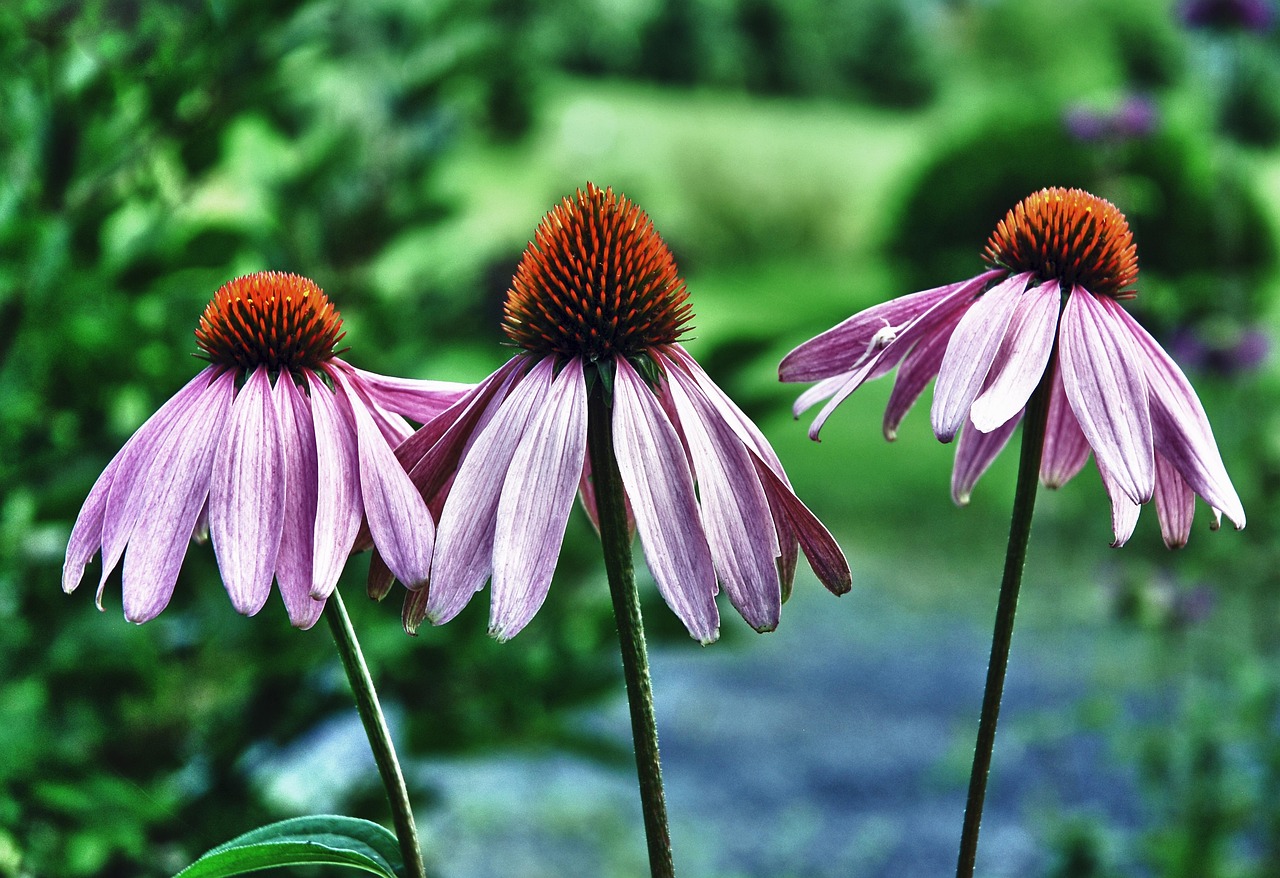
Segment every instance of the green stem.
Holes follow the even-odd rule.
[[[1049,399],[1056,359],[1056,347],[1041,381],[1029,400],[1024,417],[1020,461],[1003,576],[998,602],[990,658],[972,767],[958,858],[957,878],[973,878],[979,833],[1018,600],[1031,528],[1046,427]]]
[[[359,714],[390,804],[393,822],[404,862],[407,878],[425,878],[426,874],[411,805],[404,779],[370,673],[344,604],[336,589],[328,600],[324,611],[351,687]]]
[[[674,868],[659,756],[654,702],[639,602],[632,566],[630,541],[624,496],[613,445],[609,405],[601,382],[596,382],[590,391],[588,406],[588,443],[601,540],[617,626],[628,698],[641,801],[652,878],[674,878]]]

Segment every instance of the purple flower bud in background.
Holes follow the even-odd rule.
[[[1275,24],[1276,10],[1271,0],[1189,0],[1180,6],[1179,15],[1184,24],[1192,28],[1201,28],[1221,31],[1242,30],[1261,32],[1269,30]]]

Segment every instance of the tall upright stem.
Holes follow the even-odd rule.
[[[957,878],[973,878],[980,827],[1018,600],[1031,528],[1049,407],[1049,398],[1056,361],[1056,348],[1041,380],[1028,402],[1023,422],[1021,454],[1002,583],[999,596],[989,664],[971,773],[958,858]]]
[[[335,590],[327,601],[324,614],[329,625],[353,693],[358,711],[389,801],[394,826],[408,878],[425,878],[425,869],[410,801],[404,779],[372,679],[346,609],[339,593]]]
[[[588,407],[588,444],[601,541],[617,626],[629,706],[643,816],[652,878],[674,878],[674,868],[659,756],[654,702],[639,601],[634,577],[624,495],[613,446],[609,405],[602,382],[595,382],[590,392]]]

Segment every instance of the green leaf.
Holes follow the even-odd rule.
[[[369,821],[337,815],[324,815],[289,819],[258,828],[210,850],[181,872],[175,878],[221,878],[290,865],[321,864],[345,866],[388,878],[402,878],[404,870],[397,839],[388,829]]]

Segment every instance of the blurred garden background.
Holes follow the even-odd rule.
[[[172,605],[141,628],[121,619],[118,572],[107,583],[102,615],[93,606],[94,563],[76,595],[61,594],[59,570],[70,526],[94,479],[137,426],[197,370],[193,329],[206,302],[226,279],[265,268],[313,277],[344,313],[351,364],[389,374],[476,382],[508,357],[497,322],[508,280],[535,225],[556,200],[589,180],[621,190],[647,210],[679,260],[697,317],[688,348],[770,436],[801,495],[842,541],[854,570],[854,593],[836,600],[803,570],[778,632],[759,637],[727,611],[720,644],[697,647],[644,581],[678,868],[701,877],[942,875],[953,866],[1017,456],[1008,450],[962,510],[949,501],[950,456],[916,411],[890,445],[878,428],[889,381],[870,385],[844,404],[815,445],[788,412],[798,389],[776,383],[776,362],[792,347],[870,303],[976,274],[986,236],[1009,207],[1043,185],[1080,186],[1115,201],[1134,226],[1141,271],[1133,310],[1178,358],[1198,388],[1251,521],[1246,531],[1212,534],[1203,504],[1188,548],[1166,552],[1150,509],[1128,547],[1112,551],[1106,499],[1092,466],[1062,491],[1041,493],[978,866],[983,876],[1265,878],[1280,875],[1280,367],[1275,356],[1280,215],[1280,29],[1268,3],[1137,0],[394,0],[9,1],[0,18],[0,876],[167,876],[216,843],[274,818],[336,810],[385,822],[386,810],[327,630],[293,631],[277,598],[252,620],[233,613],[207,545],[190,550]],[[395,595],[380,606],[361,598],[367,555],[352,559],[342,584],[408,765],[430,870],[445,878],[642,874],[644,859],[620,672],[596,537],[575,512],[550,599],[528,629],[506,645],[485,638],[486,596],[447,626],[403,634]]]

